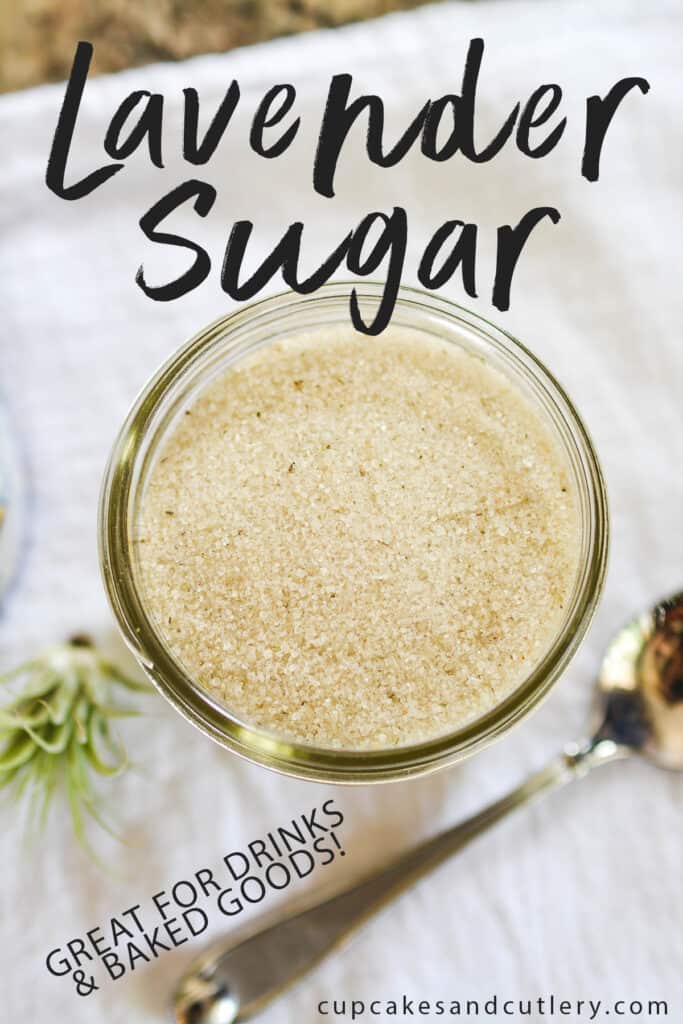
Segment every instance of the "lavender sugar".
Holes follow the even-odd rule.
[[[551,643],[572,590],[578,566],[580,525],[578,506],[565,456],[526,397],[498,370],[456,346],[417,331],[392,327],[373,340],[338,326],[278,342],[237,363],[209,385],[171,430],[144,492],[137,529],[138,572],[148,608],[167,645],[189,677],[221,701],[240,719],[305,744],[355,750],[385,748],[423,741],[455,729],[496,706],[519,685]]]

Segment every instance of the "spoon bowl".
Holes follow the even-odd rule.
[[[598,679],[599,692],[602,706],[602,721],[596,736],[611,739],[620,746],[641,754],[661,767],[683,771],[683,592],[680,592],[634,619],[617,633],[606,652]]]

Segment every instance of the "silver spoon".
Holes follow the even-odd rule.
[[[511,792],[477,814],[429,840],[349,890],[263,930],[233,947],[215,947],[196,961],[181,982],[173,1000],[176,1024],[231,1024],[250,1018],[328,953],[362,923],[404,889],[506,815],[538,795],[587,774],[594,767],[638,753],[664,768],[683,770],[683,591],[635,619],[615,636],[604,657],[598,681],[600,718],[591,739],[567,746],[562,754]]]

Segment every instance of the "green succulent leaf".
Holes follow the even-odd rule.
[[[33,740],[36,745],[49,754],[59,754],[65,751],[74,727],[73,719],[68,719],[59,725],[49,722],[44,729],[39,730],[28,725],[24,726],[25,731]]]
[[[0,772],[16,769],[29,762],[36,752],[37,748],[32,738],[25,732],[19,728],[9,732],[6,744],[0,756]]]
[[[106,717],[99,711],[95,710],[90,717],[88,733],[88,742],[84,748],[87,757],[95,771],[102,775],[116,776],[124,771],[128,763],[125,750],[111,735]]]
[[[34,659],[0,676],[0,684],[10,684],[14,694],[0,710],[0,785],[18,799],[28,796],[30,818],[43,827],[55,794],[61,787],[65,792],[76,837],[95,856],[87,840],[87,821],[91,820],[116,836],[100,811],[94,778],[115,778],[130,766],[126,750],[111,728],[113,720],[141,714],[137,709],[120,702],[120,693],[151,693],[152,688],[127,676],[81,637],[73,642],[57,645],[40,658]]]

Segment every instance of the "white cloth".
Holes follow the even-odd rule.
[[[47,975],[44,954],[279,824],[333,795],[347,817],[339,832],[348,856],[288,890],[284,901],[349,881],[501,793],[583,729],[595,670],[608,637],[633,611],[682,585],[681,248],[680,48],[683,12],[677,2],[542,3],[512,0],[440,5],[352,27],[88,81],[74,141],[69,180],[105,162],[102,139],[114,107],[134,87],[165,94],[165,170],[152,169],[146,153],[135,154],[121,173],[86,199],[67,204],[48,192],[42,179],[64,87],[45,87],[0,98],[2,393],[23,443],[32,483],[29,544],[20,578],[2,609],[0,667],[6,667],[77,629],[114,634],[96,563],[96,502],[105,459],[127,407],[150,373],[186,338],[231,306],[218,285],[222,250],[234,219],[254,219],[254,255],[264,255],[291,219],[305,220],[305,260],[324,255],[369,210],[406,206],[412,229],[404,281],[413,284],[421,246],[441,221],[457,217],[480,223],[479,300],[468,299],[454,279],[443,292],[482,312],[524,340],[562,380],[589,425],[602,460],[611,500],[612,548],[606,591],[589,638],[547,703],[508,737],[464,765],[422,780],[387,787],[339,789],[286,779],[232,757],[204,738],[158,699],[148,717],[122,727],[139,769],[110,786],[126,845],[106,848],[113,875],[104,875],[84,857],[71,836],[66,812],[53,818],[41,841],[25,849],[14,810],[1,809],[0,958],[6,1019],[139,1024],[165,1020],[170,989],[203,940],[182,947],[86,999],[76,996],[70,981]],[[680,778],[634,763],[609,769],[517,815],[424,881],[262,1016],[264,1024],[315,1022],[320,999],[537,997],[669,999],[669,1020],[682,1019]],[[561,83],[569,128],[555,151],[543,160],[529,161],[510,144],[494,161],[478,168],[459,158],[437,165],[413,152],[393,171],[371,167],[362,154],[362,131],[355,131],[339,163],[336,199],[319,198],[310,186],[314,142],[331,73],[353,71],[355,91],[377,91],[387,100],[387,131],[396,133],[428,98],[458,91],[468,39],[486,38],[478,114],[485,139],[515,102],[544,81]],[[206,284],[176,303],[153,303],[133,283],[140,262],[162,280],[163,250],[144,241],[137,219],[165,191],[192,175],[215,183],[220,198],[206,221],[190,215],[176,219],[210,251],[215,266]],[[209,166],[185,168],[179,158],[182,87],[199,89],[205,125],[233,76],[243,93],[236,116]],[[302,129],[288,154],[265,162],[247,150],[248,119],[269,84],[295,82]],[[494,229],[545,203],[559,207],[562,221],[539,228],[518,264],[508,314],[491,307]],[[648,77],[652,92],[627,97],[606,138],[598,184],[580,176],[584,99],[629,74]],[[212,917],[212,935],[229,931],[228,923]]]

